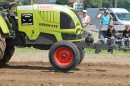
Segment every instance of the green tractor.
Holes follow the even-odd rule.
[[[83,31],[83,27],[82,27],[80,18],[76,11],[72,8],[67,6],[56,5],[48,4],[35,4],[33,5],[16,6],[16,8],[15,12],[11,11],[11,6],[6,12],[8,13],[2,12],[0,12],[0,41],[0,66],[2,66],[6,64],[11,58],[13,54],[15,49],[14,47],[31,47],[42,50],[49,50],[49,60],[52,65],[56,70],[63,71],[68,71],[75,68],[77,65],[81,63],[84,57],[85,52],[83,47],[77,47],[75,43],[81,42],[81,36]]]

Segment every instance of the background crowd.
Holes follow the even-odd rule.
[[[111,39],[115,40],[114,41],[114,45],[117,45],[115,44],[116,40],[116,35],[117,37],[116,33],[116,29],[115,31],[113,23],[113,18],[110,14],[108,9],[106,8],[105,7],[102,11],[102,12],[101,16],[98,16],[99,9],[97,12],[96,17],[95,15],[96,18],[101,20],[101,25],[103,26],[107,25],[105,26],[109,26],[108,27],[107,31],[99,31],[99,39],[103,39],[104,40],[104,44],[109,44]],[[130,47],[130,26],[128,25],[126,25],[123,32],[121,36],[122,36],[121,39],[121,45],[122,47],[125,46],[125,43],[128,42],[128,46]],[[91,19],[89,15],[87,15],[87,11],[85,10],[83,10],[83,15],[82,22],[83,26],[90,25],[90,23]],[[87,34],[89,32],[85,30],[84,29],[83,34]],[[88,35],[83,36],[85,37]]]

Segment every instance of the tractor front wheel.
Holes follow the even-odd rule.
[[[54,68],[55,68],[60,71],[66,72],[70,70],[75,68],[77,65],[80,59],[80,54],[77,46],[74,44],[70,42],[66,41],[59,41],[61,42],[56,42],[55,45],[54,43],[50,49],[49,54],[49,58],[50,62]]]

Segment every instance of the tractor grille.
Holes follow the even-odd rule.
[[[39,11],[39,14],[44,21],[55,23],[59,23],[60,19],[59,21],[59,13],[56,11]]]

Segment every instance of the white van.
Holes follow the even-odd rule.
[[[113,24],[116,25],[123,25],[130,24],[130,14],[126,9],[122,8],[108,8],[110,13],[113,17],[113,22],[114,20]],[[91,23],[89,24],[94,25],[100,25],[101,23],[101,21],[99,19],[95,18],[96,14],[98,10],[98,8],[87,8],[87,13],[90,17],[91,19]],[[99,17],[102,13],[102,10],[99,11]]]

